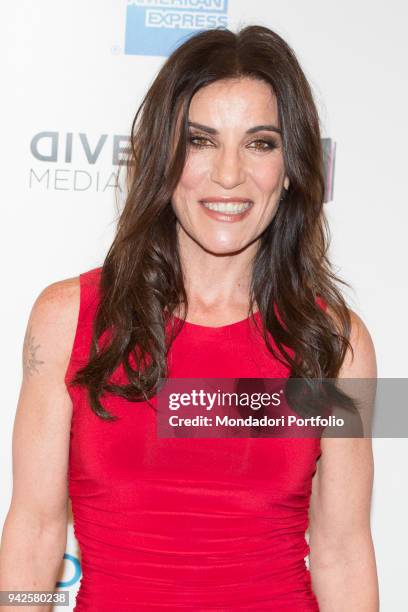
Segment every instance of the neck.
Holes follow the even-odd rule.
[[[189,304],[189,311],[226,312],[234,313],[238,316],[248,311],[249,303],[249,292],[253,261],[258,243],[253,243],[246,248],[234,253],[217,254],[207,251],[193,240],[180,228],[178,234],[178,246],[181,264],[183,272],[185,288]]]

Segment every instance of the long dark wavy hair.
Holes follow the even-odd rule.
[[[127,184],[125,204],[119,217],[115,236],[103,263],[100,280],[100,299],[94,320],[91,348],[87,364],[78,371],[72,382],[87,386],[92,410],[102,419],[117,420],[100,403],[101,394],[110,393],[132,401],[147,401],[158,392],[159,379],[167,376],[167,352],[181,324],[170,317],[177,307],[184,306],[181,325],[189,309],[177,244],[176,219],[171,200],[184,166],[188,144],[188,112],[191,99],[199,89],[218,80],[245,77],[260,79],[270,85],[277,98],[285,168],[290,186],[272,221],[260,236],[251,276],[248,317],[252,314],[256,303],[263,323],[265,344],[276,358],[290,367],[291,377],[306,379],[337,378],[348,347],[351,323],[348,309],[337,284],[348,285],[335,275],[327,255],[330,234],[324,212],[325,181],[319,120],[311,89],[292,49],[277,33],[263,26],[251,25],[235,33],[225,28],[202,31],[189,38],[168,57],[142,100],[132,124],[130,153],[127,160]],[[121,363],[127,376],[126,385],[114,384],[109,378]],[[323,310],[315,300],[320,296],[326,302],[329,310]],[[110,342],[100,343],[101,336],[108,329]],[[267,332],[272,335],[276,348],[268,341]],[[173,322],[170,335],[166,330],[169,320]]]

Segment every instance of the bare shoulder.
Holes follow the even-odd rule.
[[[68,362],[71,351],[78,319],[80,300],[80,289],[79,276],[64,279],[54,282],[44,288],[37,296],[31,308],[25,333],[23,351],[23,374],[30,377],[50,371],[50,367],[64,368]]]
[[[348,309],[351,321],[351,330],[349,340],[350,348],[347,352],[339,374],[339,378],[376,378],[377,374],[376,358],[375,349],[371,334],[362,318],[355,312],[351,309]],[[335,318],[330,309],[328,309],[328,314]]]
[[[40,307],[56,305],[60,308],[68,308],[68,311],[74,302],[75,303],[79,297],[79,289],[80,285],[79,280],[79,275],[54,282],[42,289],[38,295],[34,303],[34,306],[40,306]]]

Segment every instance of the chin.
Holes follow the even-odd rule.
[[[236,244],[231,243],[227,244],[211,243],[200,241],[197,243],[205,250],[215,255],[224,255],[235,254],[244,249],[249,244]]]

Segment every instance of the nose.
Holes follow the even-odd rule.
[[[235,148],[230,148],[224,147],[219,150],[218,155],[214,157],[214,163],[211,172],[211,179],[226,189],[231,189],[241,184],[245,181],[245,169],[239,151]]]

